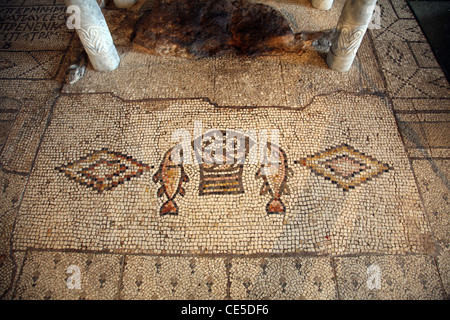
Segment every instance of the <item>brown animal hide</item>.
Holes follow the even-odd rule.
[[[156,3],[152,10],[145,12],[136,24],[133,43],[136,47],[144,49],[152,54],[191,57],[207,57],[231,53],[239,55],[265,55],[285,53],[301,53],[309,47],[313,47],[317,44],[327,46],[332,32],[306,33],[293,33],[288,23],[282,14],[267,5],[252,3],[246,0],[173,0],[171,1],[160,1]]]

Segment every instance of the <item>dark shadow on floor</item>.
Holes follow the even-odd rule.
[[[418,1],[412,0],[407,0],[427,39],[430,44],[437,59],[444,71],[448,80],[450,81],[450,1],[430,1],[422,0]]]

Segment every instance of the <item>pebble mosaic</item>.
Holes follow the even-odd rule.
[[[338,93],[323,97],[319,97],[305,110],[270,107],[261,108],[216,106],[205,99],[192,99],[125,101],[111,94],[69,94],[61,96],[57,101],[51,123],[46,132],[21,206],[14,237],[15,249],[38,248],[96,250],[121,253],[210,253],[244,254],[271,253],[349,254],[367,252],[404,253],[429,253],[433,251],[433,243],[405,152],[394,124],[395,119],[383,100],[376,96]],[[205,169],[212,169],[207,163],[174,163],[168,151],[178,145],[173,134],[181,129],[189,135],[189,144],[203,134],[203,143],[212,129],[248,132],[247,137],[253,137],[252,130],[262,139],[264,131],[269,141],[273,131],[279,133],[279,141],[268,149],[279,150],[279,165],[270,168],[274,174],[258,179],[258,174],[264,166],[247,157],[242,165],[234,168],[225,163],[212,166],[217,170],[214,180],[206,180]],[[205,189],[217,191],[209,193]]]
[[[134,22],[144,1],[129,10],[116,10],[111,0],[103,11],[121,58],[120,68],[108,74],[95,72],[82,55],[82,47],[76,35],[64,25],[62,0],[5,0],[0,2],[0,191],[0,299],[448,299],[450,293],[449,204],[448,162],[450,158],[448,136],[449,86],[405,0],[379,0],[381,25],[367,31],[350,72],[342,74],[329,70],[324,60],[327,43],[319,43],[301,56],[271,56],[255,58],[228,56],[195,60],[147,55],[131,48]],[[171,137],[178,129],[186,129],[189,147],[213,129],[247,133],[244,164],[174,164],[169,156],[179,140]],[[336,0],[331,10],[324,12],[314,9],[308,0],[285,1],[255,0],[273,7],[284,16],[294,32],[327,30],[335,27],[344,0]],[[276,169],[248,159],[265,130],[280,158]],[[63,85],[64,73],[72,62],[87,67],[83,78],[73,85]],[[368,283],[373,271],[381,271],[379,282]],[[270,139],[273,128],[279,132],[277,143]],[[80,288],[72,280],[80,271]],[[260,174],[268,169],[273,170],[273,175]],[[218,141],[226,150],[226,138]],[[144,7],[153,7],[149,0]]]

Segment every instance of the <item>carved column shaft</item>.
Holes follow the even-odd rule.
[[[80,17],[79,25],[76,29],[78,35],[84,47],[95,70],[100,71],[110,71],[114,70],[119,66],[120,58],[114,45],[112,37],[100,8],[96,0],[65,0],[65,4],[68,6],[76,6]]]
[[[312,0],[311,3],[314,8],[321,10],[330,10],[333,4],[334,0]]]
[[[365,33],[370,22],[376,5],[377,0],[347,0],[344,6],[336,28],[336,34],[327,57],[327,63],[330,68],[337,71],[344,72],[349,71]]]

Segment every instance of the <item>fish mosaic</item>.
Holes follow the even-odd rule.
[[[227,143],[227,133],[219,130],[210,132],[192,141],[192,146],[196,154],[201,156],[202,161],[199,165],[200,179],[199,196],[216,195],[229,195],[245,193],[243,182],[244,163],[249,151],[256,144],[247,136],[241,136],[239,143]],[[288,178],[293,175],[293,171],[289,168],[286,153],[279,147],[268,143],[266,156],[269,152],[278,161],[278,165],[268,161],[263,162],[256,174],[256,178],[262,178],[264,182],[261,189],[260,195],[270,194],[271,198],[266,207],[266,213],[271,214],[282,214],[286,212],[286,207],[281,197],[290,193],[287,183]],[[152,180],[156,183],[160,182],[161,186],[157,193],[159,197],[166,196],[167,200],[160,209],[160,215],[170,214],[178,215],[178,208],[174,200],[177,195],[185,196],[185,190],[181,185],[189,181],[182,164],[176,165],[171,157],[173,147],[165,155],[159,169]],[[219,156],[213,152],[205,152],[212,143],[217,143],[223,153]],[[231,133],[235,140],[239,133],[233,132]],[[216,137],[216,141],[212,142],[211,137]],[[218,159],[222,159],[221,163],[216,163]],[[231,147],[234,152],[229,152]]]
[[[266,212],[269,214],[281,214],[286,212],[286,205],[281,201],[281,196],[291,194],[287,184],[288,178],[293,176],[293,170],[288,167],[287,158],[285,152],[280,148],[274,145],[268,144],[268,148],[278,161],[276,165],[273,162],[267,161],[267,164],[263,164],[256,174],[256,178],[262,178],[264,182],[261,188],[260,195],[270,194],[271,199],[266,206]]]
[[[159,169],[153,177],[153,182],[162,184],[157,193],[158,197],[166,196],[167,200],[160,209],[160,215],[178,215],[178,207],[175,201],[176,196],[179,194],[184,197],[185,193],[185,189],[181,185],[190,181],[181,164],[176,165],[172,158],[172,148],[165,155]]]
[[[106,147],[101,150],[92,152],[82,157],[76,161],[72,162],[56,167],[55,170],[65,174],[66,177],[84,186],[91,188],[99,193],[106,191],[112,190],[125,183],[133,178],[137,178],[150,169],[149,165],[136,160],[125,154],[108,150]]]

